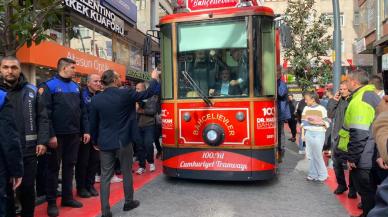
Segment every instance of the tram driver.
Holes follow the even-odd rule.
[[[209,95],[212,96],[222,96],[237,95],[241,95],[242,93],[241,89],[239,85],[231,85],[231,73],[229,69],[226,68],[222,70],[220,76],[221,77],[221,81],[217,82],[214,87],[214,88],[209,90]]]

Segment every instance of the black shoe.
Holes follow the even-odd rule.
[[[66,201],[62,201],[61,206],[68,207],[76,208],[80,208],[83,207],[83,204],[75,200],[68,200]]]
[[[357,193],[353,190],[349,190],[348,197],[350,199],[356,199],[357,197]]]
[[[140,202],[136,200],[132,200],[131,202],[127,203],[124,204],[123,211],[129,211],[133,209],[138,207],[140,204]]]
[[[344,192],[348,190],[349,189],[345,186],[341,186],[339,185],[335,191],[332,193],[339,195],[339,194],[343,194]]]
[[[94,197],[99,196],[99,194],[95,188],[93,187],[95,186],[91,186],[88,190],[88,191],[90,194],[90,195]]]
[[[358,209],[362,209],[362,203],[360,203],[362,202],[358,203],[357,207]]]
[[[156,159],[161,159],[162,155],[162,151],[158,151],[156,155]]]
[[[356,215],[349,216],[352,217],[367,217],[363,214],[359,215],[355,216]]]
[[[57,205],[55,203],[51,203],[51,205],[49,202],[47,209],[47,215],[50,217],[57,217],[59,215],[59,211]]]
[[[90,198],[92,196],[89,192],[88,190],[87,192],[87,190],[83,188],[84,189],[81,189],[77,190],[77,195],[82,198]]]
[[[113,216],[111,212],[109,212],[109,213],[101,215],[101,217],[112,217]]]

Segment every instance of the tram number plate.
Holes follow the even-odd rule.
[[[220,152],[203,152],[202,154],[202,158],[205,159],[224,159],[224,153]]]

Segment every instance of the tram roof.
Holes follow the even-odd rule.
[[[252,6],[250,7],[228,8],[224,9],[204,10],[203,11],[187,12],[178,13],[165,16],[160,19],[160,25],[171,23],[189,21],[199,20],[203,20],[211,18],[218,18],[235,17],[240,16],[257,15],[274,16],[274,12],[271,8],[263,6]]]

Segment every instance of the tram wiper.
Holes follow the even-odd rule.
[[[182,71],[182,74],[187,82],[192,86],[194,90],[209,107],[213,106],[212,102],[209,99],[206,94],[205,95],[202,89],[201,89],[193,79],[186,71]]]

